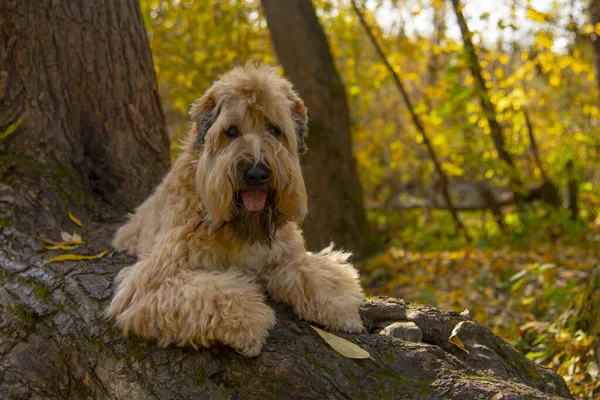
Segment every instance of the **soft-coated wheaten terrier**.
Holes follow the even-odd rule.
[[[305,151],[304,140],[307,130],[306,108],[288,81],[280,77],[273,67],[249,66],[234,69],[216,81],[201,98],[192,104],[190,113],[195,123],[182,152],[169,173],[155,191],[137,210],[128,223],[119,229],[114,240],[114,247],[138,256],[139,262],[122,270],[116,278],[117,288],[107,312],[124,332],[155,340],[164,346],[174,343],[180,346],[208,346],[217,341],[231,346],[245,356],[257,356],[277,318],[274,312],[265,302],[264,292],[276,300],[290,304],[301,318],[321,324],[330,329],[354,333],[363,329],[358,309],[364,298],[355,268],[346,261],[350,255],[327,248],[318,253],[306,252],[302,233],[297,227],[307,212],[307,197],[298,155]]]

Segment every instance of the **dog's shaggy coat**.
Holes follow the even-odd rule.
[[[290,304],[301,318],[321,324],[330,329],[359,333],[363,328],[358,309],[364,298],[356,270],[347,261],[349,254],[336,251],[329,247],[318,253],[307,252],[298,225],[307,213],[307,199],[298,154],[304,151],[307,118],[305,106],[288,81],[278,76],[274,67],[248,66],[234,69],[219,79],[190,109],[194,124],[181,154],[154,194],[139,207],[128,223],[119,229],[114,240],[114,247],[138,256],[139,262],[122,270],[116,278],[117,288],[106,315],[114,318],[125,334],[133,333],[148,339],[154,339],[164,346],[174,343],[179,346],[209,346],[219,340],[249,357],[258,355],[270,329],[276,322],[275,312],[263,301],[265,291],[276,300]],[[258,187],[248,187],[247,170],[260,164],[268,167],[271,176]]]

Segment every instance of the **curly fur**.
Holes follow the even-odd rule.
[[[234,69],[214,83],[204,96],[192,104],[190,115],[195,123],[179,158],[157,189],[116,233],[114,247],[138,256],[139,262],[122,270],[117,277],[115,294],[107,311],[126,335],[132,333],[165,346],[173,343],[179,346],[209,346],[217,341],[231,346],[248,357],[257,356],[270,330],[276,322],[275,312],[265,303],[265,294],[291,305],[301,318],[321,324],[330,329],[356,333],[363,329],[358,311],[364,297],[355,268],[347,262],[349,254],[336,251],[331,246],[318,253],[307,252],[298,225],[307,213],[306,192],[298,155],[305,150],[306,109],[288,81],[278,76],[275,68],[263,66],[247,66]],[[243,171],[249,166],[261,162],[266,164],[273,174],[267,184],[269,195],[265,209],[251,213],[241,205],[240,194],[244,187]],[[243,134],[233,140],[224,133],[234,123]],[[268,132],[268,125],[276,126],[281,133],[277,138]]]

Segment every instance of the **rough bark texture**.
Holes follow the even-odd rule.
[[[484,327],[456,313],[387,298],[374,299],[365,304],[363,317],[369,333],[357,335],[338,334],[356,343],[371,353],[372,359],[352,360],[343,357],[331,349],[310,327],[309,323],[298,320],[287,306],[272,303],[279,319],[260,357],[248,360],[223,345],[203,350],[169,348],[163,349],[135,338],[125,339],[102,314],[111,295],[111,283],[118,270],[134,261],[120,254],[95,262],[69,262],[43,265],[50,255],[38,252],[34,241],[9,228],[0,229],[0,275],[4,283],[0,288],[0,392],[4,398],[65,399],[69,398],[120,399],[374,399],[546,399],[571,397],[563,380],[553,371],[534,364]],[[421,329],[423,342],[415,343],[379,334],[380,330],[395,321],[411,321]],[[82,233],[94,245],[90,252],[104,250],[113,228],[98,226]],[[447,341],[452,331],[459,321],[466,321],[458,331],[469,354]]]
[[[2,200],[34,211],[34,220],[18,219],[20,212],[12,215],[32,230],[55,225],[55,215],[66,215],[66,210],[101,203],[132,209],[144,199],[167,169],[169,164],[168,141],[163,113],[160,104],[150,50],[137,0],[59,1],[44,0],[37,1],[1,0],[0,5],[0,139],[0,196]]]
[[[350,133],[350,120],[344,88],[333,61],[327,40],[310,0],[262,0],[263,7],[276,51],[287,75],[292,81],[307,105],[309,117],[309,135],[307,141],[309,152],[303,157],[304,173],[309,195],[309,214],[304,223],[304,230],[308,248],[318,250],[333,241],[339,246],[351,250],[359,257],[365,253],[369,234],[362,201],[362,192],[352,151]]]

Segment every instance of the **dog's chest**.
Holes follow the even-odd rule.
[[[229,248],[220,246],[209,248],[192,248],[190,252],[190,264],[199,269],[210,271],[225,271],[232,268],[238,269],[252,275],[259,274],[268,262],[268,251],[260,246],[246,246],[239,248]]]

